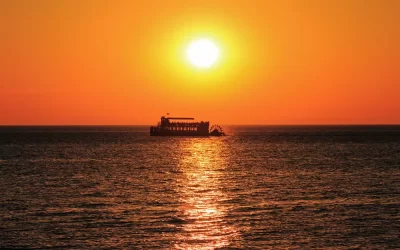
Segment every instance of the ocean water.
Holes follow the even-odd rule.
[[[0,248],[96,249],[345,249],[400,249],[400,126],[232,126],[224,128],[230,136],[205,138],[165,137],[149,137],[147,127],[0,127]]]

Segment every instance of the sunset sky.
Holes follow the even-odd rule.
[[[50,0],[2,0],[0,4],[0,125],[127,124],[153,124],[168,112],[177,116],[190,116],[222,124],[400,124],[400,0],[294,0],[290,1],[214,0],[189,1],[185,0],[154,1]],[[213,41],[220,50],[220,58],[211,68],[199,69],[187,62],[185,51],[190,42],[199,38],[207,38]]]

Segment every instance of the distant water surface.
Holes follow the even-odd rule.
[[[0,127],[0,248],[55,248],[78,249],[124,248],[167,249],[296,249],[322,248],[341,249],[356,248],[389,249],[400,248],[400,126],[225,126],[229,136],[202,138],[174,137],[149,137],[148,127],[127,126],[71,127]]]

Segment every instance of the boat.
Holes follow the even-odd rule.
[[[225,136],[225,133],[219,125],[214,125],[210,127],[210,123],[202,121],[200,122],[194,122],[195,118],[185,117],[168,117],[162,116],[160,122],[155,126],[150,126],[150,135],[153,136]]]

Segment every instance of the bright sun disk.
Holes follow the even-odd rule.
[[[195,66],[201,68],[208,68],[215,64],[219,57],[219,50],[217,46],[211,41],[207,39],[200,39],[192,42],[188,47],[186,52],[188,61]]]

